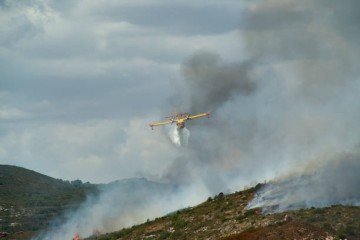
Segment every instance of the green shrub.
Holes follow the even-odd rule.
[[[327,231],[332,231],[333,229],[330,223],[325,222],[323,225],[323,228]]]
[[[169,232],[165,231],[164,231],[160,234],[159,239],[169,239],[169,238],[171,234]]]
[[[187,222],[182,219],[177,215],[176,215],[174,216],[173,216],[172,220],[172,224],[175,229],[179,229],[184,228],[187,224]]]
[[[324,214],[325,213],[325,209],[321,208],[318,208],[313,211],[315,214]]]
[[[344,232],[345,234],[351,236],[355,236],[356,234],[356,227],[349,225],[345,227]]]

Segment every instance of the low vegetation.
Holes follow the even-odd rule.
[[[260,184],[253,188],[227,195],[222,193],[210,197],[204,202],[197,206],[183,209],[145,223],[98,236],[89,237],[88,240],[163,239],[219,239],[223,240],[286,239],[330,239],[335,240],[346,239],[351,240],[360,239],[360,207],[336,205],[324,208],[312,208],[273,214],[263,214],[261,209],[246,209],[248,202],[252,199],[254,194],[262,185]],[[98,186],[87,183],[83,183],[79,180],[71,182],[51,178],[35,172],[14,166],[0,165],[0,232],[8,232],[9,236],[3,239],[29,239],[41,230],[61,224],[65,213],[70,210],[78,208],[81,202],[85,200],[88,194],[98,194]]]
[[[53,228],[62,221],[66,212],[77,208],[86,198],[87,194],[97,194],[98,191],[96,186],[89,183],[82,183],[79,179],[71,182],[52,178],[20,167],[5,165],[0,165],[0,232],[8,232],[12,238],[19,239],[28,239],[40,230],[47,228],[51,223]],[[58,221],[53,222],[54,218]]]
[[[228,195],[220,194],[213,197],[209,197],[207,201],[195,207],[178,211],[175,213],[129,228],[125,228],[119,231],[102,235],[98,237],[91,237],[87,240],[148,239],[208,239],[237,240],[272,239],[276,240],[283,239],[346,239],[351,240],[360,239],[360,207],[344,206],[339,205],[318,209],[314,208],[264,215],[260,209],[246,209],[248,201],[252,199],[254,192],[257,187]]]

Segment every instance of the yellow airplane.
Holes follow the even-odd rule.
[[[185,122],[188,120],[190,120],[203,117],[207,117],[209,118],[211,113],[209,112],[205,112],[207,113],[202,113],[194,115],[192,115],[188,113],[180,113],[172,115],[173,116],[166,117],[168,120],[162,122],[158,122],[150,123],[149,125],[152,129],[153,131],[153,127],[158,126],[166,125],[169,124],[176,123],[178,129],[181,129],[185,127]]]

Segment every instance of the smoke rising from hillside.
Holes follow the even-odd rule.
[[[163,175],[164,179],[182,183],[184,179],[202,182],[213,193],[241,186],[286,175],[301,166],[324,161],[317,171],[321,172],[328,166],[326,162],[344,152],[354,155],[360,141],[360,129],[357,122],[360,117],[360,106],[357,98],[360,87],[358,63],[360,50],[359,43],[353,40],[360,36],[360,32],[355,20],[359,18],[358,12],[354,11],[360,4],[356,1],[350,1],[345,4],[332,1],[311,2],[313,1],[274,0],[252,3],[243,14],[243,18],[239,28],[241,35],[246,41],[245,61],[237,62],[226,62],[216,52],[209,50],[200,50],[185,60],[182,66],[183,79],[179,93],[174,99],[173,104],[183,106],[192,113],[212,110],[213,116],[209,121],[201,120],[187,123],[192,132],[187,149]],[[360,185],[359,178],[344,178],[340,186],[354,186],[353,181]],[[350,165],[339,163],[336,175],[346,174]],[[339,199],[330,195],[323,195],[325,203],[337,203]],[[322,186],[324,194],[335,186],[325,181]],[[308,188],[303,188],[304,193],[316,191],[319,186],[310,184]],[[297,194],[300,202],[306,202],[307,194]],[[317,180],[309,177],[308,182]],[[341,157],[338,162],[347,161]],[[292,183],[302,185],[298,180]],[[181,162],[183,167],[178,167]]]
[[[95,222],[87,225],[101,225],[108,220],[107,215],[113,213],[119,228],[127,224],[132,224],[188,203],[195,203],[209,195],[228,190],[232,191],[261,181],[282,178],[265,187],[251,205],[265,207],[275,204],[280,211],[299,207],[322,206],[340,203],[357,204],[360,197],[357,190],[360,183],[357,173],[359,169],[359,158],[357,152],[360,141],[360,104],[358,99],[360,88],[360,71],[358,67],[360,52],[359,42],[360,32],[358,25],[359,13],[359,1],[320,1],[273,0],[252,2],[245,11],[239,28],[240,36],[245,40],[247,52],[241,53],[247,60],[239,62],[228,62],[213,50],[202,50],[194,53],[182,65],[183,78],[178,84],[178,93],[171,99],[172,104],[192,113],[212,111],[212,118],[186,122],[191,134],[185,147],[174,148],[178,155],[158,177],[149,172],[143,174],[159,181],[169,182],[187,189],[185,194],[172,193],[176,198],[177,204],[161,195],[154,198],[161,203],[162,211],[156,212],[158,205],[142,202],[148,210],[140,213],[133,222],[121,222],[130,216],[120,210],[129,207],[112,201],[101,201],[95,205],[87,204],[81,211],[91,211],[96,206],[102,216],[88,218]],[[175,132],[172,139],[175,144],[180,143],[180,136]],[[73,219],[88,219],[80,211]],[[301,166],[315,166],[312,172]],[[104,232],[115,229],[103,227]],[[345,151],[350,155],[342,156]],[[294,170],[300,171],[295,176]],[[153,196],[146,191],[147,196]]]
[[[195,191],[192,187],[182,188],[174,185],[158,183],[149,181],[143,178],[134,178],[114,182],[104,186],[99,186],[101,193],[99,196],[89,196],[85,203],[84,202],[78,210],[68,213],[65,223],[59,226],[56,222],[51,231],[45,232],[34,238],[34,240],[49,240],[72,239],[75,233],[79,233],[81,237],[91,236],[95,230],[104,233],[114,231],[140,223],[150,219],[161,216],[204,200],[201,195],[194,196],[192,193]],[[201,188],[193,186],[196,190],[201,192]]]
[[[277,114],[283,115],[279,119],[283,129],[274,128],[274,132],[285,130],[283,137],[288,140],[283,147],[292,151],[287,152],[281,149],[286,154],[282,164],[293,165],[286,171],[278,173],[275,180],[264,188],[249,206],[265,207],[266,211],[275,205],[275,211],[281,211],[311,206],[322,207],[334,204],[348,204],[359,205],[360,193],[357,189],[360,183],[360,179],[357,173],[360,169],[358,148],[360,141],[359,135],[360,127],[356,122],[360,115],[360,106],[356,96],[360,89],[359,70],[356,66],[360,61],[359,55],[360,47],[353,39],[360,37],[360,29],[355,26],[360,14],[353,9],[359,9],[359,1],[348,1],[344,4],[334,1],[324,1],[313,2],[309,1],[301,3],[293,1],[271,1],[253,5],[248,15],[249,21],[244,22],[243,29],[253,31],[247,35],[247,42],[252,55],[260,56],[266,71],[276,72],[276,77],[283,81],[280,95],[283,101],[280,105],[285,111],[272,107],[273,114],[269,120]],[[299,172],[293,174],[294,169]],[[303,166],[309,166],[306,170]]]
[[[194,114],[210,110],[214,116],[209,119],[199,119],[187,122],[187,126],[192,132],[191,137],[185,137],[186,132],[181,132],[180,136],[187,138],[188,143],[182,151],[180,156],[169,167],[163,174],[162,180],[179,183],[200,182],[206,186],[211,194],[215,194],[228,188],[225,183],[223,178],[227,171],[223,171],[219,165],[226,164],[227,160],[231,161],[235,164],[237,160],[227,156],[231,146],[245,138],[242,136],[235,136],[234,133],[240,128],[234,126],[234,124],[229,122],[230,118],[238,119],[238,116],[231,117],[231,112],[227,111],[222,118],[218,116],[218,111],[222,111],[223,107],[228,103],[234,101],[240,96],[246,97],[251,95],[256,91],[257,85],[250,77],[251,65],[250,61],[234,63],[226,63],[217,53],[207,50],[199,50],[193,54],[183,62],[181,71],[183,75],[183,80],[180,84],[178,94],[172,98],[177,100],[173,104],[180,106],[187,111]],[[231,153],[233,157],[237,157],[235,153]],[[222,157],[227,157],[228,159],[218,159]]]
[[[360,182],[360,175],[358,174],[360,170],[360,154],[342,154],[335,159],[331,159],[322,163],[318,167],[309,166],[301,172],[292,174],[284,178],[272,181],[259,190],[254,199],[249,203],[248,208],[254,208],[261,207],[265,213],[278,212],[294,209],[316,207],[325,207],[335,204],[339,204],[360,206],[360,190],[358,186]]]

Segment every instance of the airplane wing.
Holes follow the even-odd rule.
[[[170,124],[174,121],[168,120],[166,121],[160,122],[150,123],[149,125],[153,130],[153,127],[158,126]]]
[[[210,116],[210,112],[206,112],[208,113],[202,113],[194,115],[191,115],[187,118],[191,120],[192,119],[194,119],[204,117],[209,117]]]

